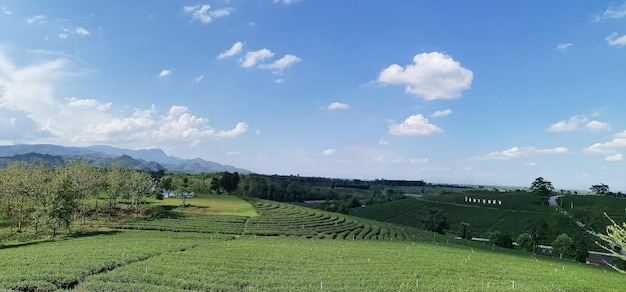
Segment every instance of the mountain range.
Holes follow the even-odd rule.
[[[197,158],[193,159],[183,159],[167,155],[162,149],[148,149],[134,150],[118,148],[104,145],[97,145],[85,147],[73,147],[45,144],[21,144],[16,145],[0,146],[0,166],[6,166],[12,161],[31,161],[34,159],[42,160],[46,166],[53,166],[58,165],[70,160],[79,159],[84,159],[89,165],[109,166],[120,164],[124,167],[140,170],[153,171],[165,170],[166,171],[179,171],[189,173],[212,172],[221,172],[225,171],[242,173],[247,174],[252,171]]]

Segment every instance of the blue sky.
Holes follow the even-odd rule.
[[[78,146],[101,144],[134,149],[159,148],[179,158],[201,158],[248,169],[260,173],[371,179],[422,179],[432,182],[526,186],[541,175],[560,188],[588,189],[591,184],[606,183],[615,191],[626,190],[624,155],[626,151],[626,116],[624,112],[626,53],[626,3],[618,1],[434,1],[271,0],[161,1],[0,1],[0,144],[43,143]]]

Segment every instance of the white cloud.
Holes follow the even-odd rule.
[[[492,152],[487,154],[483,156],[474,157],[471,159],[480,160],[505,160],[519,158],[528,157],[534,155],[540,154],[545,155],[551,155],[569,153],[568,149],[564,147],[559,147],[544,149],[538,149],[534,147],[519,147],[515,146],[509,149],[497,152]]]
[[[94,99],[79,99],[75,97],[71,97],[66,99],[67,101],[67,106],[74,108],[83,110],[87,110],[94,109],[98,111],[105,111],[109,110],[112,106],[112,103],[102,103]]]
[[[574,44],[570,43],[559,43],[556,47],[555,49],[558,50],[565,50],[572,46]]]
[[[220,59],[222,59],[233,56],[241,52],[243,48],[243,44],[241,41],[237,41],[239,42],[234,43],[228,50],[219,54],[217,58]]]
[[[171,70],[169,69],[165,69],[161,71],[158,76],[160,77],[164,77],[169,75],[171,74]]]
[[[72,61],[61,58],[38,62],[28,66],[18,67],[0,51],[0,123],[2,127],[2,139],[14,143],[40,143],[82,145],[90,145],[103,143],[134,148],[153,147],[155,142],[164,145],[178,145],[178,147],[187,147],[208,139],[234,138],[247,132],[248,126],[245,122],[239,122],[231,130],[217,130],[210,127],[208,119],[191,114],[186,106],[172,106],[166,113],[160,113],[154,105],[147,109],[135,109],[129,113],[122,108],[115,109],[112,103],[89,98],[68,97],[64,98],[57,97],[57,88],[70,78],[80,76],[74,72],[68,71]]]
[[[586,130],[592,132],[605,131],[610,129],[609,123],[606,123],[594,120],[590,121],[587,117],[580,115],[576,115],[567,120],[560,121],[549,126],[547,130],[549,132],[566,132],[573,131]]]
[[[394,64],[381,71],[378,78],[378,81],[385,84],[397,84],[406,85],[405,92],[421,96],[426,100],[445,99],[452,99],[460,97],[462,91],[470,88],[473,77],[473,72],[461,66],[460,62],[453,60],[450,56],[437,52],[416,54],[412,64],[408,65],[404,69],[401,65]]]
[[[437,111],[432,114],[432,117],[441,117],[446,116],[452,113],[453,112],[449,109],[447,109],[443,110]]]
[[[622,161],[623,159],[623,155],[621,153],[617,153],[617,154],[606,156],[605,159],[607,161]]]
[[[241,67],[247,68],[251,67],[255,65],[259,62],[272,57],[274,54],[269,50],[264,48],[256,51],[247,52],[241,61]]]
[[[230,137],[228,138],[236,137],[246,132],[248,128],[249,127],[247,123],[243,122],[238,122],[240,123],[237,123],[234,129],[226,131],[223,130],[218,132],[217,135],[219,137]]]
[[[618,37],[618,33],[614,32],[606,37],[605,40],[606,40],[608,45],[611,46],[622,47],[626,45],[626,35],[623,35]]]
[[[9,10],[9,8],[5,7],[1,7],[0,9],[1,13],[5,14],[6,15],[12,15],[12,12],[13,11]]]
[[[303,61],[298,57],[294,55],[288,54],[270,64],[263,64],[259,66],[259,68],[264,69],[270,69],[275,70],[279,72],[293,65],[293,64]]]
[[[301,1],[302,0],[273,0],[273,3],[282,3],[288,5],[297,3]]]
[[[335,149],[329,148],[330,149],[326,149],[322,151],[321,155],[325,156],[329,156],[333,155],[336,151]]]
[[[37,16],[33,16],[26,19],[26,22],[29,24],[37,23],[38,24],[45,24],[46,22],[45,18],[46,19],[45,15],[35,15]]]
[[[430,123],[427,118],[420,114],[416,114],[418,115],[413,115],[406,119],[403,123],[399,124],[393,124],[389,126],[389,133],[395,135],[430,135],[430,134],[443,132],[443,130],[435,125]]]
[[[204,76],[205,75],[200,75],[196,77],[191,80],[195,83],[198,83],[203,80]]]
[[[622,148],[626,148],[626,131],[624,131],[615,135],[613,140],[603,143],[596,143],[590,146],[583,149],[584,152],[588,154],[599,154],[603,155],[616,154],[618,153],[618,149]]]
[[[90,34],[91,33],[87,30],[81,27],[77,27],[75,30],[76,33],[81,35],[86,36]]]
[[[383,139],[380,139],[379,142],[380,145],[384,145],[386,146],[391,144],[387,141]]]
[[[337,102],[333,102],[326,108],[329,110],[346,109],[348,109],[350,106],[348,104]]]
[[[591,121],[585,125],[585,129],[592,132],[605,131],[611,130],[610,129],[610,127],[608,123],[601,122],[593,120],[594,121]]]
[[[411,164],[426,164],[430,161],[429,160],[428,158],[422,158],[418,159],[412,159],[410,160]]]
[[[56,36],[62,39],[67,39],[67,38],[69,35],[65,33],[60,33]]]
[[[183,12],[191,14],[191,18],[192,18],[190,22],[197,20],[203,23],[210,23],[216,18],[228,16],[232,10],[232,8],[226,8],[215,10],[210,10],[210,5],[201,5],[200,4],[193,6],[183,6]]]
[[[599,21],[605,19],[617,19],[622,18],[626,16],[626,3],[625,3],[617,7],[615,7],[611,6],[600,15],[596,15],[594,21]]]
[[[242,153],[239,151],[228,151],[226,154],[226,155],[230,156],[234,156],[239,155]]]
[[[530,167],[534,167],[538,165],[538,163],[533,161],[531,162],[526,162],[525,161],[524,166]]]

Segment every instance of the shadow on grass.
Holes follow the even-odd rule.
[[[70,233],[66,235],[61,235],[54,237],[49,236],[45,238],[35,239],[29,241],[21,242],[15,242],[4,245],[0,244],[0,249],[7,249],[35,245],[44,243],[61,241],[66,240],[99,235],[114,235],[123,232],[118,230],[84,230],[80,231],[75,231]]]
[[[76,231],[71,233],[64,237],[65,238],[79,238],[92,236],[103,235],[114,235],[119,233],[122,231],[114,230],[83,230],[79,231]]]
[[[184,213],[174,211],[179,208],[178,206],[161,205],[155,206],[150,208],[144,212],[145,219],[165,219],[163,218],[172,219],[179,219],[185,217]]]

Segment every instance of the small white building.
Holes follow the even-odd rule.
[[[171,190],[163,190],[163,197],[165,198],[174,197],[178,197],[178,196],[175,191]],[[193,192],[184,192],[180,195],[188,198],[193,198],[195,197],[195,193]]]

